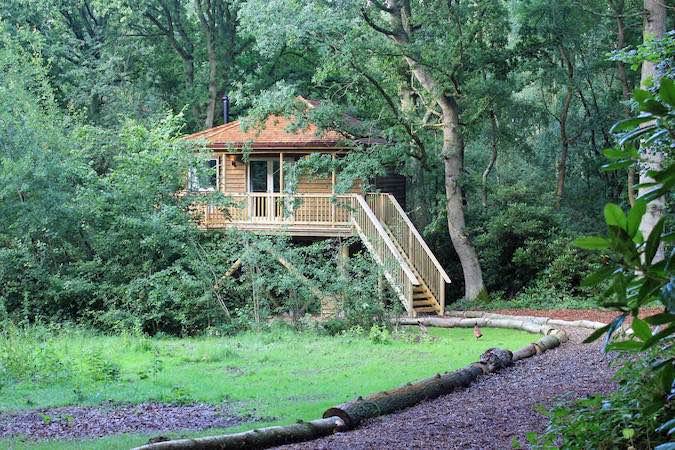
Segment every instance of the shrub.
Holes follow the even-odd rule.
[[[641,358],[628,361],[617,373],[616,378],[620,388],[614,393],[607,396],[598,395],[583,399],[561,404],[546,413],[551,421],[545,433],[539,436],[532,434],[527,438],[534,448],[548,449],[562,447],[568,449],[584,449],[591,448],[604,449],[621,448],[648,449],[668,441],[667,433],[657,430],[663,421],[673,417],[675,409],[669,402],[664,408],[660,400],[671,391],[671,385],[664,385],[664,380],[649,369],[654,363],[662,360],[665,355],[659,350]],[[670,354],[674,353],[671,347]]]

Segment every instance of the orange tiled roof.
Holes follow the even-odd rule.
[[[239,121],[235,121],[186,136],[187,140],[205,139],[210,147],[215,149],[228,148],[240,148],[248,145],[253,149],[286,148],[338,147],[346,138],[340,133],[333,131],[320,131],[316,125],[311,124],[306,128],[299,130],[289,131],[293,121],[284,117],[274,115],[267,118],[262,127],[257,126],[251,127],[245,132],[241,127]],[[311,107],[315,106],[318,102],[299,98]]]

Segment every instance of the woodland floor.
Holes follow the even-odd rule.
[[[589,330],[569,329],[570,341],[559,348],[520,362],[508,369],[481,379],[467,388],[394,414],[370,420],[356,430],[337,434],[318,440],[285,447],[289,449],[382,449],[414,448],[435,449],[504,449],[513,447],[514,438],[527,448],[525,436],[529,432],[541,432],[546,426],[549,420],[537,411],[537,405],[552,406],[556,401],[611,391],[615,387],[611,379],[614,369],[609,366],[610,357],[600,351],[600,343],[582,344],[583,339],[590,334]],[[592,317],[578,312],[563,318],[599,320],[600,315]],[[549,317],[556,316],[550,311],[545,311]],[[523,316],[527,311],[517,310]]]

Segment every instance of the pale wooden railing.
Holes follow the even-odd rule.
[[[243,225],[263,226],[271,230],[280,230],[287,225],[327,227],[353,227],[375,260],[382,268],[384,276],[409,313],[413,315],[413,286],[419,286],[420,282],[405,258],[363,196],[356,194],[333,195],[329,194],[245,193],[247,194],[228,194],[229,205],[225,207],[202,204],[194,204],[192,209],[202,226],[209,228]]]
[[[389,194],[370,193],[366,195],[367,203],[379,221],[386,227],[405,254],[408,260],[417,272],[441,306],[443,311],[445,304],[445,283],[449,283],[450,279],[400,205],[393,195]]]
[[[352,194],[351,219],[359,235],[374,259],[383,269],[384,275],[404,305],[409,314],[413,314],[413,286],[420,285],[419,281],[376,216],[363,197],[357,194]]]
[[[207,227],[215,227],[240,224],[267,224],[271,225],[280,224],[309,225],[350,225],[350,219],[351,195],[313,194],[256,193],[228,194],[230,204],[226,207],[221,207],[203,204],[194,205],[193,210],[199,217],[202,224]]]

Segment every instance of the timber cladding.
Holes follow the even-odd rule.
[[[222,182],[223,192],[228,193],[243,193],[247,192],[247,187],[246,183],[247,175],[247,165],[240,161],[235,163],[234,166],[230,161],[226,161],[220,166],[223,168],[222,173],[223,180]]]

